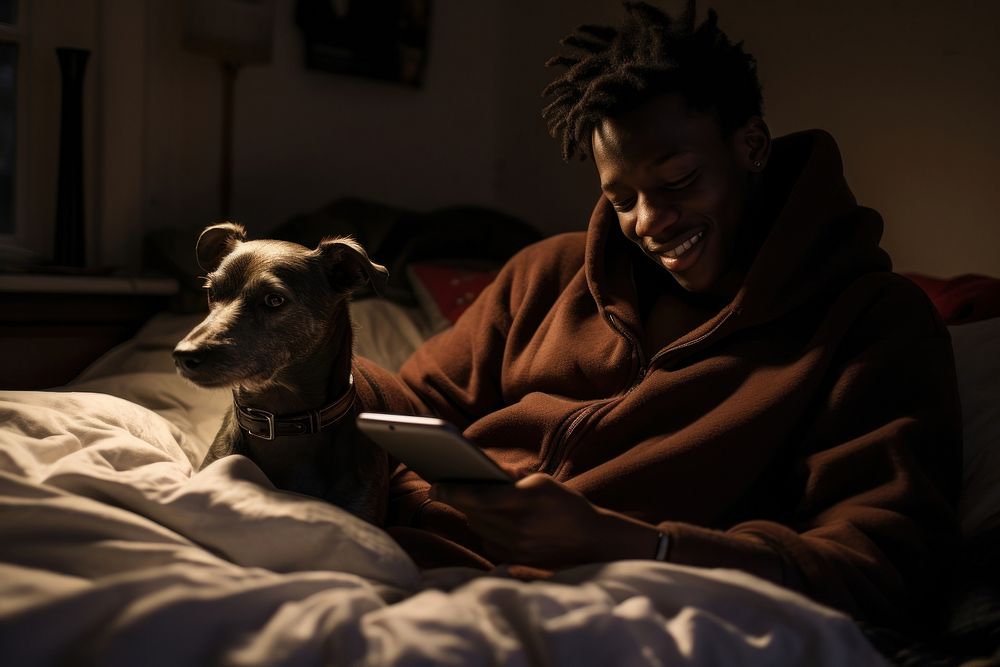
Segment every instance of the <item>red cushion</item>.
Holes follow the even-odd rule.
[[[453,325],[478,296],[496,277],[499,271],[495,269],[486,270],[432,263],[414,263],[409,266],[409,276],[425,310],[429,310],[432,317],[438,313]],[[425,294],[431,303],[425,303]]]
[[[1000,317],[1000,279],[974,274],[966,274],[946,279],[908,272],[905,276],[917,284],[930,298],[946,323],[950,325],[966,323]]]

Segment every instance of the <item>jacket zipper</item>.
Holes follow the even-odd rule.
[[[540,472],[555,476],[562,464],[563,456],[568,449],[573,434],[578,425],[600,407],[609,403],[632,391],[641,381],[645,375],[645,361],[642,350],[634,336],[629,333],[625,327],[620,325],[612,314],[605,312],[605,317],[612,329],[626,340],[638,363],[637,374],[626,389],[618,396],[598,400],[580,409],[560,438],[556,440],[551,450],[539,468]]]
[[[668,347],[655,354],[650,361],[650,368],[651,370],[655,362],[672,353],[678,350],[690,347],[704,340],[719,330],[734,313],[734,309],[729,309],[720,321],[711,329],[697,338],[675,346]]]
[[[623,326],[618,323],[614,316],[608,312],[605,316],[610,326],[627,341],[639,362],[639,366],[633,380],[625,390],[613,397],[596,401],[581,409],[577,414],[545,460],[539,470],[555,477],[561,469],[565,455],[569,452],[573,434],[578,426],[597,409],[622,398],[638,387],[648,373],[660,360],[672,352],[692,346],[702,341],[720,329],[733,313],[731,308],[711,330],[688,342],[663,349],[651,358],[647,367],[641,346],[633,335]]]

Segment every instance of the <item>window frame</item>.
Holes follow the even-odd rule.
[[[0,246],[11,247],[22,250],[28,251],[29,239],[27,233],[31,202],[29,153],[30,137],[31,58],[32,48],[31,40],[30,1],[20,0],[17,5],[16,24],[0,23],[0,41],[17,44],[18,49],[15,85],[16,106],[15,111],[15,157],[13,199],[13,211],[14,229],[12,233],[0,231]]]

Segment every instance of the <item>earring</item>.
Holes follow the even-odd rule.
[[[762,163],[760,160],[756,160],[753,162],[753,166],[758,169],[760,169],[762,165]]]

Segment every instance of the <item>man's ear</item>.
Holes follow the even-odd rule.
[[[756,173],[762,172],[766,166],[770,156],[771,146],[771,137],[769,129],[764,120],[758,116],[752,116],[736,133],[734,138],[737,154],[748,171]]]
[[[196,255],[199,266],[207,272],[214,271],[221,263],[224,258],[229,254],[241,243],[246,240],[246,231],[244,227],[238,224],[227,222],[207,227],[199,236],[196,245]]]
[[[387,283],[388,271],[383,265],[373,262],[369,257],[363,247],[350,237],[327,237],[320,241],[316,251],[323,259],[332,284],[335,288],[350,292],[362,286],[367,282],[377,294],[383,293]]]

